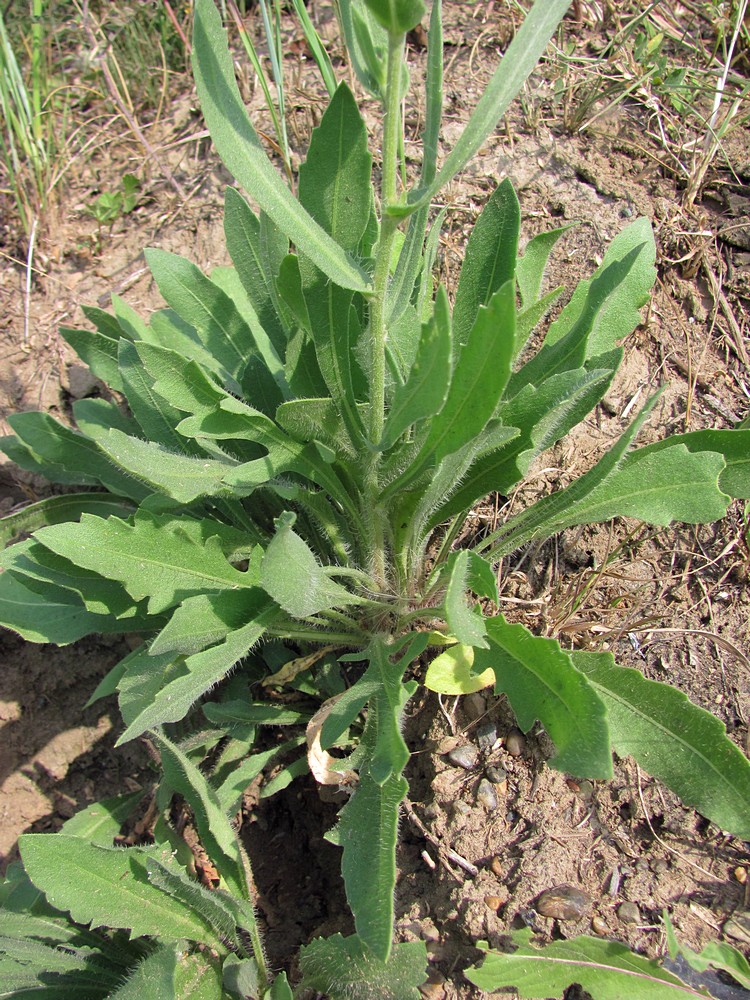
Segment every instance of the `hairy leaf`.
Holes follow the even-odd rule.
[[[563,993],[572,983],[577,983],[597,1000],[621,1000],[625,996],[636,996],[641,1000],[686,1000],[690,998],[705,998],[705,993],[693,989],[654,962],[634,953],[618,942],[582,936],[566,941],[556,941],[541,949],[530,944],[531,930],[523,929],[512,934],[516,950],[511,953],[487,952],[481,966],[466,969],[466,976],[475,986],[489,993],[512,985],[524,1000],[547,1000],[551,997],[562,998]]]
[[[18,841],[24,865],[34,883],[57,909],[69,912],[77,923],[128,929],[134,937],[148,935],[164,941],[188,939],[214,945],[219,944],[212,930],[202,918],[150,884],[146,874],[146,860],[152,854],[175,866],[170,848],[109,848],[61,834],[25,834]]]
[[[750,839],[750,763],[742,752],[727,736],[724,726],[716,717],[692,704],[683,693],[668,685],[648,680],[635,670],[617,666],[609,653],[573,652],[572,658],[606,706],[613,748],[619,755],[632,755],[647,772],[661,780],[676,793],[686,805],[692,806],[723,829],[743,839]]]
[[[425,982],[427,959],[424,942],[409,942],[395,945],[388,961],[381,961],[364,946],[357,936],[346,937],[336,934],[325,939],[317,938],[301,949],[300,960],[303,987],[323,993],[332,1000],[419,1000],[420,994],[419,987]]]
[[[457,350],[468,342],[480,306],[488,306],[493,295],[507,282],[512,280],[515,272],[520,221],[520,204],[510,181],[506,179],[498,187],[483,208],[471,232],[465,251],[453,312],[453,333]]]
[[[496,677],[495,693],[506,693],[521,728],[527,732],[539,719],[555,745],[556,752],[549,764],[578,777],[607,778],[612,776],[612,762],[605,704],[584,673],[576,669],[570,654],[563,651],[557,641],[536,636],[519,624],[509,624],[502,615],[485,620],[489,650],[475,650],[474,670],[479,673],[488,668],[493,669]]]
[[[287,513],[276,520],[276,533],[268,545],[261,564],[261,582],[265,591],[288,613],[297,618],[306,618],[321,611],[358,602],[356,597],[329,577],[311,549],[302,538],[293,531],[294,515]]]
[[[369,277],[308,214],[294,197],[270,162],[244,108],[234,74],[234,67],[219,13],[212,0],[197,0],[195,7],[195,24],[193,46],[193,68],[204,118],[220,156],[229,170],[285,235],[329,277],[340,286],[363,291],[369,286]]]
[[[225,555],[216,525],[210,521],[201,522],[188,518],[173,518],[168,515],[153,515],[141,509],[131,523],[115,518],[105,519],[84,513],[79,524],[54,525],[37,531],[34,536],[41,544],[78,565],[100,572],[120,581],[136,601],[148,598],[149,612],[155,614],[179,603],[187,596],[253,585],[254,580],[231,565]]]

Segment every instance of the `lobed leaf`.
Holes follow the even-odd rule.
[[[521,624],[509,624],[502,615],[485,620],[489,646],[488,650],[474,649],[474,670],[477,674],[490,667],[496,675],[495,692],[506,694],[522,730],[528,731],[538,719],[554,742],[556,751],[550,765],[578,777],[609,778],[613,774],[606,706],[587,676],[576,668],[570,654],[563,651],[557,641],[534,635]]]
[[[220,156],[229,170],[285,235],[330,278],[342,287],[365,291],[370,284],[368,275],[311,217],[301,206],[270,162],[246,113],[234,75],[234,67],[219,13],[212,0],[197,0],[195,7],[193,50],[193,68],[204,118]]]
[[[693,989],[654,962],[634,953],[618,942],[582,936],[566,941],[556,941],[542,948],[530,945],[531,930],[513,931],[513,939],[516,949],[510,954],[488,951],[480,967],[474,966],[466,970],[466,977],[478,988],[489,993],[512,985],[523,1000],[548,1000],[551,996],[560,997],[571,984],[576,983],[598,1000],[621,1000],[625,996],[636,996],[641,1000],[686,1000],[690,998],[705,998],[705,993]]]
[[[613,749],[622,756],[631,755],[650,774],[662,781],[675,792],[686,805],[693,807],[723,829],[743,839],[750,839],[750,763],[742,752],[727,736],[724,726],[716,717],[692,704],[684,693],[668,685],[648,680],[638,671],[617,666],[609,653],[572,652],[572,659],[606,706]]]
[[[43,891],[51,905],[68,912],[77,923],[126,929],[135,937],[146,935],[165,941],[195,940],[216,947],[219,943],[212,929],[201,917],[150,884],[146,874],[146,862],[149,856],[162,857],[166,863],[176,866],[170,847],[134,848],[109,848],[60,833],[56,834],[24,834],[18,840],[24,865],[34,884]]]
[[[115,518],[104,519],[84,513],[79,524],[54,525],[37,531],[34,536],[45,547],[79,565],[120,581],[136,601],[148,598],[149,613],[156,614],[179,603],[188,596],[250,586],[255,582],[252,577],[234,568],[225,555],[217,526],[213,522],[151,514],[141,509],[131,523]]]

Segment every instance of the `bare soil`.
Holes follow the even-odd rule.
[[[541,939],[591,933],[614,937],[653,958],[665,955],[660,912],[668,908],[679,937],[695,949],[717,938],[750,948],[749,847],[708,823],[628,760],[618,760],[612,782],[575,781],[546,767],[549,747],[542,732],[519,735],[505,701],[487,694],[440,701],[426,691],[410,707],[406,730],[413,756],[409,766],[410,798],[402,823],[397,894],[399,937],[427,940],[434,974],[425,996],[455,1000],[482,996],[461,974],[478,957],[477,940],[500,946],[512,928],[528,923]],[[730,426],[747,414],[750,383],[746,310],[750,285],[750,138],[741,126],[732,131],[695,205],[685,205],[684,179],[658,137],[653,105],[637,97],[620,102],[582,133],[564,127],[575,87],[557,100],[555,62],[542,66],[513,110],[464,175],[444,195],[451,209],[439,257],[440,277],[453,288],[469,223],[502,177],[512,178],[522,203],[524,239],[565,222],[577,222],[555,255],[549,287],[590,275],[613,235],[636,215],[651,218],[659,247],[659,280],[644,323],[627,342],[623,368],[607,397],[574,436],[550,453],[516,497],[493,499],[476,510],[469,529],[479,535],[500,517],[588,468],[656,386],[667,386],[646,433],[654,438],[688,429]],[[192,93],[185,89],[149,131],[153,160],[114,122],[105,143],[72,174],[69,191],[38,243],[30,296],[25,296],[24,248],[9,221],[1,235],[5,260],[0,277],[0,417],[38,407],[66,421],[71,400],[101,391],[56,333],[60,325],[83,325],[80,304],[107,306],[113,291],[143,314],[160,304],[141,251],[153,245],[184,254],[204,269],[227,262],[221,227],[223,190],[230,179],[205,140]],[[748,751],[749,671],[748,525],[739,503],[719,525],[655,530],[624,521],[566,533],[550,543],[518,553],[499,567],[503,613],[574,649],[611,649],[619,662],[673,684],[720,718],[740,746]],[[6,863],[15,858],[19,833],[52,830],[90,801],[150,784],[149,757],[140,743],[112,749],[121,726],[114,702],[84,706],[99,679],[129,650],[122,641],[91,638],[66,648],[34,646],[5,633],[0,681],[0,851]],[[279,796],[247,806],[245,832],[254,862],[272,962],[293,969],[296,948],[318,934],[349,929],[335,849],[321,839],[336,817],[311,781],[299,781]],[[447,63],[443,148],[450,149],[514,29],[504,4],[445,2]],[[290,25],[289,68],[296,139],[300,154],[323,104]],[[144,194],[136,210],[102,234],[83,209],[99,191],[115,189],[128,170],[141,177]],[[600,51],[617,26],[584,4],[582,21],[566,20],[563,37],[581,53]],[[0,508],[5,512],[50,493],[51,486],[5,463],[0,469]],[[541,892],[563,885],[586,894],[577,920],[542,916],[536,907]],[[468,769],[451,762],[446,751],[464,743],[478,750],[476,762]],[[337,49],[330,7],[320,0],[309,5]],[[260,125],[270,131],[260,95],[247,86],[247,99]],[[425,51],[415,43],[410,52],[415,83],[421,78]],[[406,118],[418,135],[422,111],[417,101]],[[478,788],[489,774],[496,801]],[[181,190],[164,180],[167,166]]]

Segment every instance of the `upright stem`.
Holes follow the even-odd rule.
[[[371,571],[382,588],[386,585],[384,513],[379,502],[379,476],[380,454],[376,449],[382,437],[385,419],[385,384],[387,331],[385,311],[392,251],[398,221],[388,214],[388,207],[395,203],[397,196],[398,154],[401,131],[400,86],[405,36],[401,33],[389,33],[387,61],[386,95],[382,143],[380,234],[376,252],[373,285],[373,296],[370,302],[370,410],[369,439],[373,449],[368,464],[365,486],[365,514],[371,526]]]

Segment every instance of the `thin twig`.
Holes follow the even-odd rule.
[[[406,798],[403,803],[406,813],[419,832],[436,848],[442,862],[453,877],[460,882],[464,881],[452,868],[448,862],[452,862],[475,878],[479,873],[479,869],[456,852],[450,848],[446,848],[436,836],[431,833],[416,813],[410,800]]]
[[[145,150],[147,155],[154,163],[175,190],[182,200],[185,196],[183,189],[170,170],[168,166],[160,161],[155,150],[151,145],[131,112],[123,100],[108,66],[106,58],[106,51],[98,59],[99,66],[106,83],[112,100]],[[82,11],[82,22],[84,30],[90,42],[93,52],[98,51],[101,47],[91,26],[89,10],[89,0],[83,0]]]

